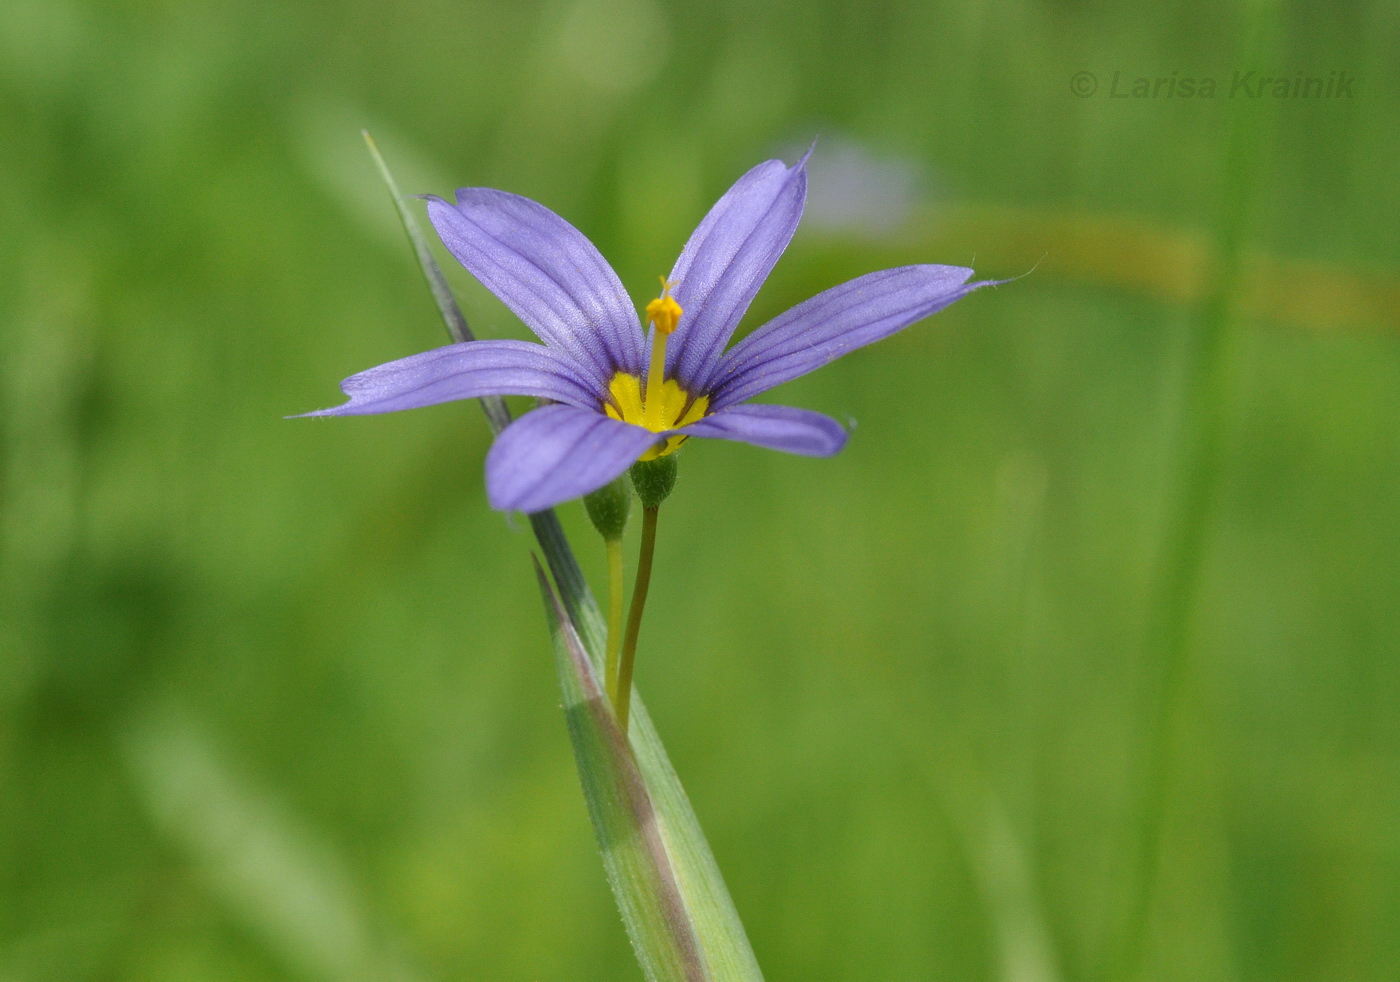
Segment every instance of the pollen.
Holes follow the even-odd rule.
[[[647,318],[662,335],[668,336],[674,331],[683,312],[682,308],[669,292],[674,285],[661,276],[662,292],[660,297],[649,302],[646,308]]]
[[[647,408],[650,400],[644,398],[641,378],[632,374],[618,371],[609,385],[610,400],[604,404],[603,409],[611,418],[659,432],[684,426],[703,418],[709,404],[709,398],[703,395],[693,399],[674,379],[667,380],[661,385],[659,395],[659,410],[653,409],[650,417],[658,421],[654,425],[648,418]],[[638,459],[645,461],[672,453],[684,443],[687,437],[680,435],[667,438],[664,445],[654,446]]]

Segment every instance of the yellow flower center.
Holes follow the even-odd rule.
[[[670,334],[675,330],[683,310],[669,292],[672,285],[662,277],[662,295],[647,304],[647,318],[656,328],[645,391],[640,377],[626,372],[617,372],[608,386],[611,400],[604,405],[604,411],[611,417],[658,433],[683,426],[703,418],[709,403],[708,397],[703,395],[693,399],[674,379],[664,379],[666,345]],[[672,453],[686,440],[686,436],[671,436],[664,444],[652,447],[638,459],[645,461]]]
[[[658,432],[683,426],[703,418],[709,403],[708,397],[703,395],[692,400],[687,392],[674,380],[667,380],[660,386],[660,399],[644,399],[640,377],[619,371],[613,378],[609,386],[612,401],[604,405],[604,410],[610,417]],[[665,444],[651,448],[638,459],[645,461],[674,452],[688,438],[682,435],[669,437]],[[648,420],[647,413],[653,404],[660,404],[655,425]]]

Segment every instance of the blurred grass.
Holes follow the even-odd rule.
[[[894,262],[973,262],[991,276],[1036,272],[788,387],[777,397],[860,423],[843,456],[814,462],[721,443],[689,447],[668,515],[638,680],[706,828],[765,971],[774,979],[1081,979],[1093,970],[1128,894],[1146,606],[1160,539],[1186,332],[1200,302],[1229,104],[1073,98],[1072,73],[1232,73],[1242,8],[1193,2],[1121,8],[1092,3],[663,4],[601,0],[546,5],[9,1],[0,19],[0,690],[0,978],[23,980],[384,978],[593,979],[637,977],[592,845],[567,746],[524,535],[486,509],[479,470],[489,436],[474,406],[326,423],[281,417],[334,402],[342,376],[441,342],[440,326],[358,137],[371,126],[408,191],[485,183],[538,197],[594,237],[636,296],[647,295],[711,200],[753,162],[820,133],[817,158],[846,140],[919,175],[903,225],[804,227],[746,324],[844,279]],[[1400,420],[1396,7],[1379,3],[1282,9],[1281,70],[1356,74],[1355,100],[1280,103],[1247,261],[1220,481],[1191,636],[1195,651],[1147,953],[1152,976],[1185,979],[1390,979],[1400,968]],[[326,959],[327,929],[270,919],[263,891],[307,889],[349,912],[359,956]],[[449,271],[479,334],[523,337],[523,328],[459,269]],[[230,841],[293,851],[250,888]],[[574,505],[562,511],[596,582],[603,564]]]

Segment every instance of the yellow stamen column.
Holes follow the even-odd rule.
[[[655,327],[650,366],[647,378],[647,386],[644,395],[643,426],[654,431],[660,431],[667,424],[664,418],[664,380],[666,347],[669,336],[675,329],[684,310],[670,294],[671,284],[662,277],[662,296],[649,302],[646,309],[648,319]]]
[[[675,481],[675,459],[667,449],[666,454],[649,459],[645,457],[633,466],[631,477],[643,506],[642,539],[636,577],[613,697],[615,710],[622,733],[627,732],[635,655],[651,574],[659,506],[669,493]],[[641,425],[658,433],[675,424],[667,407],[665,373],[665,357],[667,340],[676,327],[683,310],[670,294],[670,284],[662,278],[662,295],[647,305],[647,317],[655,328],[651,361],[643,400]],[[703,415],[704,407],[701,403],[698,412]]]
[[[669,336],[673,333],[684,311],[670,294],[671,284],[662,278],[662,294],[646,306],[647,321],[654,326],[651,359],[644,377],[619,370],[609,382],[608,397],[601,408],[609,417],[660,433],[681,428],[704,417],[709,405],[708,395],[688,393],[675,378],[666,379],[666,355]],[[683,434],[659,442],[639,457],[642,463],[674,453],[687,439]]]

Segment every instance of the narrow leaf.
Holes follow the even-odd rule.
[[[675,874],[650,795],[601,686],[594,667],[547,576],[536,559],[535,566],[550,623],[568,727],[585,796],[607,873],[638,959],[649,982],[706,982],[712,978],[705,967],[699,944]]]
[[[708,842],[645,706],[634,685],[629,736],[634,759],[649,792],[666,848],[707,965],[714,978],[726,982],[762,982],[763,976]],[[602,676],[607,627],[586,583],[574,599],[578,614],[572,618],[573,636],[583,641],[590,657],[594,678]],[[562,544],[566,562],[578,568],[562,537],[549,545]],[[568,589],[560,582],[560,593]],[[543,537],[540,545],[549,550]]]
[[[450,336],[456,342],[470,342],[475,338],[429,246],[428,241],[371,135],[366,131],[361,132],[394,204],[412,248]],[[529,515],[530,521],[555,581],[559,586],[569,618],[576,624],[590,624],[593,631],[603,630],[601,616],[556,515],[552,509]],[[492,396],[479,399],[493,433],[498,434],[512,421],[510,411],[501,397]]]
[[[475,338],[445,278],[413,213],[409,208],[375,142],[368,131],[362,131],[363,137],[392,198],[427,283],[450,335],[455,342],[470,342]],[[498,396],[489,396],[479,399],[494,433],[498,433],[510,424],[511,416],[503,399]]]
[[[762,973],[715,859],[688,798],[652,722],[634,686],[629,733],[632,750],[655,807],[666,846],[678,878],[682,895],[701,943],[706,962],[715,979],[737,982],[762,982]]]
[[[716,979],[740,982],[762,982],[763,976],[724,880],[691,804],[635,685],[631,701],[629,736],[633,753],[657,812],[662,833],[710,970]],[[569,607],[575,627],[590,656],[596,675],[602,675],[607,626],[595,601],[581,577],[582,588]],[[561,533],[560,540],[539,539],[548,559],[550,546],[563,545],[562,563],[578,567]],[[555,577],[567,606],[570,587]]]

